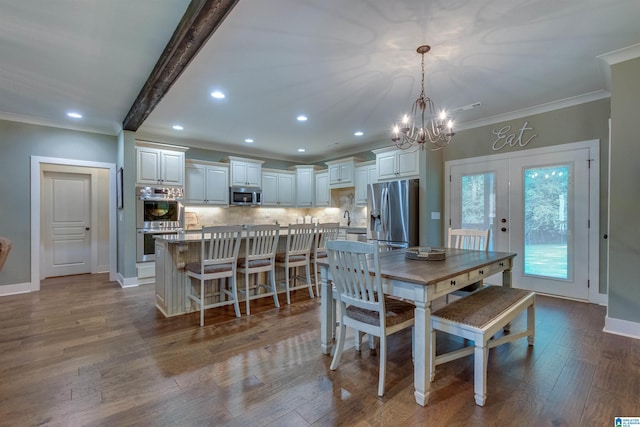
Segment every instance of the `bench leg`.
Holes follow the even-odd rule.
[[[474,387],[475,401],[478,406],[484,406],[486,399],[486,386],[487,370],[488,350],[487,343],[482,336],[475,340],[474,363]]]

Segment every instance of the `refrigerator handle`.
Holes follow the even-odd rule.
[[[382,188],[381,197],[381,221],[380,219],[382,230],[383,236],[385,236],[385,240],[388,236],[388,232],[387,227],[389,203],[388,200],[388,189],[386,186]]]

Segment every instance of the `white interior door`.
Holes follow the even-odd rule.
[[[91,234],[90,230],[91,208],[91,175],[54,172],[45,172],[44,177],[42,197],[43,205],[43,216],[45,271],[45,277],[91,273]]]
[[[539,292],[580,299],[589,299],[589,214],[590,210],[589,191],[589,148],[541,154],[491,156],[450,166],[449,206],[450,224],[453,228],[491,229],[489,250],[514,252],[519,255],[514,259],[513,286]],[[488,278],[487,283],[500,284],[500,277]]]

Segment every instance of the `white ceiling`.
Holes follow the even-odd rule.
[[[426,93],[434,99],[438,108],[452,109],[481,101],[481,107],[454,114],[459,129],[506,118],[506,114],[559,102],[579,102],[608,96],[608,80],[599,55],[640,43],[640,3],[636,0],[270,0],[241,0],[137,132],[143,139],[302,162],[316,161],[390,144],[389,131],[394,121],[409,109],[419,93],[420,57],[414,50],[422,43],[433,46],[426,58]],[[0,0],[0,118],[61,126],[115,134],[188,5],[188,0]],[[80,110],[85,116],[80,122],[64,117],[68,110]],[[225,100],[214,100],[209,94],[218,88],[227,94]],[[300,112],[310,117],[305,124],[294,120]],[[174,123],[184,126],[183,132],[171,129]],[[361,138],[352,135],[357,129],[365,133]],[[249,137],[256,141],[250,145],[242,141]]]

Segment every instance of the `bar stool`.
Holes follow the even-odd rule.
[[[316,295],[320,297],[320,292],[318,274],[318,268],[317,263],[319,260],[327,258],[326,245],[327,241],[336,240],[339,232],[339,222],[329,223],[318,224],[315,235],[312,256],[312,261],[314,268],[314,281],[316,289]]]
[[[204,309],[234,304],[236,318],[241,316],[237,297],[236,280],[237,260],[241,239],[242,226],[215,226],[211,227],[203,227],[201,242],[201,261],[189,263],[185,266],[187,276],[200,281],[200,293],[194,292],[193,282],[186,285],[186,301],[193,300],[200,311],[200,326],[204,326]],[[221,284],[217,300],[208,304],[204,300],[216,295],[205,295],[205,281],[229,278],[231,283],[231,290],[225,289]],[[229,300],[223,299],[223,296],[229,296]]]
[[[276,291],[275,268],[275,257],[279,236],[279,225],[254,225],[246,227],[245,248],[245,257],[238,260],[238,271],[245,274],[245,288],[243,292],[245,293],[246,314],[250,315],[250,301],[254,299],[273,296],[275,307],[280,307]],[[259,294],[259,288],[268,286],[258,284],[258,273],[269,272],[270,284],[270,292]],[[249,274],[255,274],[254,288],[255,294],[250,296]]]
[[[276,254],[276,266],[285,268],[285,283],[287,299],[287,304],[290,304],[290,291],[299,289],[308,288],[310,297],[314,297],[309,267],[310,263],[310,254],[315,232],[313,224],[289,224],[286,248],[286,252]],[[306,277],[306,285],[296,285],[297,267],[305,267]],[[293,281],[293,285],[290,284],[290,270],[294,268]]]

